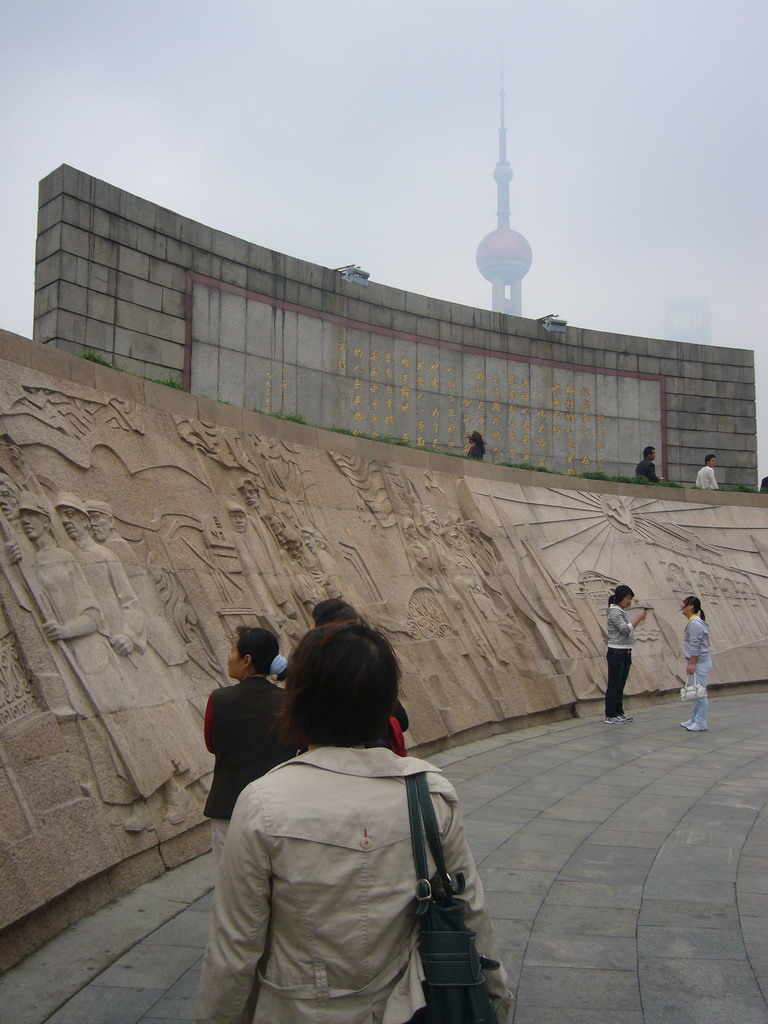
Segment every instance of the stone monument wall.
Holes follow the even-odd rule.
[[[475,309],[370,283],[368,287],[344,281],[338,272],[294,259],[206,227],[64,165],[41,182],[34,339],[77,353],[90,348],[116,366],[154,378],[175,378],[194,393],[251,409],[301,416],[311,424],[400,439],[433,452],[461,452],[467,432],[479,430],[487,440],[489,461],[531,464],[570,474],[595,471],[631,476],[646,444],[656,445],[661,474],[678,483],[692,483],[707,451],[717,452],[719,478],[729,485],[755,485],[757,469],[753,352],[603,333],[569,326],[564,334],[551,334],[537,321]]]
[[[635,701],[658,699],[681,685],[681,596],[700,594],[712,626],[716,684],[763,681],[768,647],[768,524],[763,496],[662,490],[544,476],[319,430],[190,395],[0,331],[0,864],[0,961],[6,964],[85,911],[207,848],[208,832],[202,810],[213,766],[201,736],[208,692],[226,683],[226,656],[237,624],[250,623],[273,629],[287,655],[310,624],[310,609],[320,599],[342,595],[391,637],[403,665],[403,700],[411,719],[408,744],[422,751],[553,716],[600,712],[605,679],[603,630],[608,591],[621,581],[633,586],[638,602],[655,607],[639,635],[628,692]]]

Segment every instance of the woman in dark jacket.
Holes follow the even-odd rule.
[[[208,750],[215,755],[214,777],[203,814],[212,819],[212,842],[214,865],[218,863],[234,806],[241,791],[251,782],[259,778],[276,765],[294,756],[296,749],[279,741],[275,724],[276,716],[282,707],[284,691],[266,678],[281,673],[288,663],[279,653],[277,638],[266,629],[238,626],[228,658],[228,674],[238,684],[217,689],[209,696],[205,717],[205,740]]]
[[[474,431],[466,437],[471,443],[467,454],[470,459],[483,460],[486,448],[482,435],[478,431]]]

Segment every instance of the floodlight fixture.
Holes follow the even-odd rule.
[[[370,273],[361,269],[359,266],[353,265],[342,266],[335,270],[340,273],[343,280],[359,284],[363,286],[367,286]]]
[[[543,317],[538,318],[537,322],[542,325],[547,332],[552,333],[566,333],[567,324],[567,320],[559,318],[557,314],[550,314]]]

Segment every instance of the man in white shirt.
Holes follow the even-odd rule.
[[[714,490],[719,489],[715,476],[714,468],[716,464],[716,457],[714,453],[710,453],[705,458],[705,464],[699,471],[696,478],[695,487],[701,489],[709,489]]]

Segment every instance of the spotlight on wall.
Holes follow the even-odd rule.
[[[566,333],[567,320],[558,318],[558,314],[551,314],[540,318],[536,321],[541,324],[545,330],[551,333]]]
[[[343,280],[367,286],[370,274],[359,267],[355,265],[349,265],[335,269],[340,273]]]

